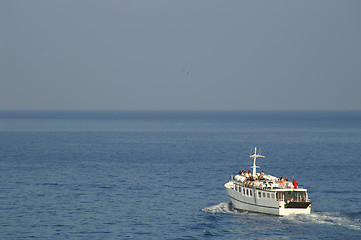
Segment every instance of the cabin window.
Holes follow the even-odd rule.
[[[252,196],[252,190],[250,190],[250,196]]]
[[[279,192],[278,191],[277,196],[278,201],[281,201],[283,198],[283,193]]]
[[[283,200],[287,201],[288,199],[286,195],[285,197],[285,192],[280,192],[276,194],[278,194],[278,196],[277,197],[279,201]]]
[[[270,194],[268,192],[267,194],[267,198],[270,198]]]
[[[279,193],[277,195],[278,200],[282,200],[287,201],[285,202],[292,201],[301,202],[306,200],[306,192],[296,191],[289,191],[285,192]]]
[[[274,199],[275,197],[275,195],[273,194],[271,194],[271,198]]]
[[[258,197],[261,198],[261,192],[258,192]]]
[[[264,199],[266,196],[266,194],[264,192],[263,195]]]
[[[247,197],[249,195],[249,191],[248,188],[246,192],[247,194],[246,193]]]
[[[243,188],[242,187],[243,191],[243,195],[245,195],[245,189]]]

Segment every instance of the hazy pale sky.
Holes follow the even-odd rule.
[[[348,110],[361,110],[361,1],[308,0],[304,1],[224,1],[200,0],[158,1],[116,0],[112,1],[68,0],[55,1],[43,0],[1,0],[0,8],[0,109],[85,109],[128,110]]]

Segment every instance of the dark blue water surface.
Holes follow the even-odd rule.
[[[324,112],[172,112],[67,111],[0,111],[0,239],[224,239],[361,239],[361,111]],[[252,163],[249,154],[252,146],[259,146],[266,158],[257,161],[264,173],[296,179],[302,187],[307,188],[312,202],[312,214],[282,217],[253,213],[232,211],[223,184],[240,169],[248,170]]]

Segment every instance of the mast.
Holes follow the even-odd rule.
[[[254,161],[253,162],[253,167],[251,167],[253,170],[253,172],[252,175],[254,179],[257,175],[256,174],[256,168],[260,167],[258,166],[256,166],[256,159],[259,157],[263,157],[263,158],[265,157],[259,154],[257,154],[257,147],[255,147],[254,150],[254,154],[250,156],[251,159],[252,157]]]

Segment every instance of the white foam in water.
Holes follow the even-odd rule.
[[[203,212],[211,213],[215,214],[216,213],[226,213],[235,214],[244,213],[248,213],[248,211],[244,210],[237,210],[233,209],[232,204],[230,203],[222,202],[222,203],[202,209]]]
[[[234,213],[234,210],[230,208],[229,203],[223,202],[216,205],[212,206],[202,209],[203,212],[212,213]]]
[[[317,213],[312,213],[308,215],[293,215],[287,216],[284,218],[300,223],[308,223],[323,224],[328,225],[339,226],[344,227],[349,229],[361,231],[361,220],[359,219],[354,219],[344,216],[343,216],[339,213],[315,212]]]
[[[283,216],[282,219],[289,220],[300,224],[304,223],[305,224],[320,224],[336,226],[344,227],[353,230],[361,231],[361,219],[354,219],[346,216],[342,216],[341,213],[316,212],[310,213],[312,214],[306,215],[302,214],[296,215]],[[202,209],[203,212],[212,213],[212,214],[221,213],[227,213],[236,214],[240,212],[235,210],[234,210],[229,203],[221,202],[219,204]],[[247,211],[243,212],[247,214]]]

